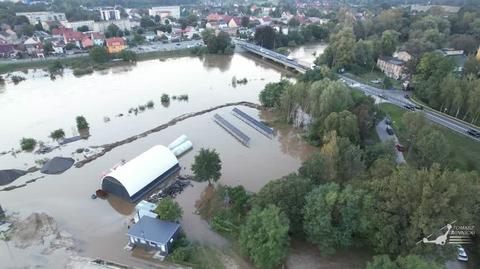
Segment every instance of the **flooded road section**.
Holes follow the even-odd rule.
[[[287,72],[282,68],[236,54],[232,56],[209,56],[205,58],[189,57],[141,62],[132,67],[118,67],[77,78],[68,72],[54,81],[47,77],[38,76],[41,72],[29,73],[36,76],[17,85],[7,84],[0,90],[0,121],[5,127],[0,135],[1,151],[19,148],[18,142],[21,137],[31,137],[54,144],[48,136],[54,129],[63,128],[68,136],[76,135],[75,116],[84,115],[90,124],[90,137],[61,147],[45,155],[39,155],[31,153],[7,154],[0,157],[0,169],[12,168],[27,169],[36,160],[47,157],[60,156],[68,157],[78,148],[106,144],[130,137],[167,122],[173,118],[182,114],[199,111],[229,102],[248,101],[258,103],[258,94],[267,82],[277,82]],[[100,185],[101,174],[123,160],[129,160],[158,144],[166,145],[182,134],[186,134],[193,143],[194,149],[179,159],[183,174],[190,174],[190,167],[195,154],[203,147],[216,149],[222,160],[222,177],[218,183],[229,185],[243,185],[250,191],[256,192],[269,181],[294,172],[315,149],[305,144],[294,130],[287,128],[277,128],[276,136],[272,139],[267,138],[232,115],[230,106],[187,119],[165,129],[116,148],[81,168],[73,168],[60,175],[47,175],[24,187],[9,191],[0,191],[0,204],[9,212],[17,212],[20,220],[35,212],[44,212],[54,219],[59,230],[70,233],[75,243],[75,255],[97,257],[143,268],[147,261],[135,257],[123,250],[126,242],[129,218],[135,207],[115,198],[104,200],[93,200],[89,197]],[[17,248],[14,241],[0,242],[0,260],[5,268],[37,267],[42,268],[63,268],[71,252],[60,249],[45,254],[40,246]],[[226,240],[210,230],[206,222],[196,215],[194,206],[207,184],[203,183],[193,183],[193,187],[189,187],[176,198],[185,211],[182,221],[183,229],[191,240],[219,247],[229,244]],[[212,120],[214,113],[219,113],[251,137],[250,147],[245,147]],[[163,93],[174,95],[188,94],[188,101],[170,100],[169,104],[161,105],[160,98]],[[128,113],[129,108],[144,104],[153,99],[155,106],[136,115]],[[256,118],[269,119],[268,114],[249,107],[238,107]],[[38,171],[18,179],[10,185],[19,185],[29,180],[42,176]],[[232,85],[233,76],[239,80],[247,77],[248,83]],[[111,121],[105,121],[104,117],[109,117]]]
[[[0,135],[0,152],[19,148],[19,142],[22,137],[31,137],[47,143],[56,144],[48,137],[52,131],[61,128],[65,131],[67,137],[77,135],[75,118],[80,115],[84,115],[90,126],[90,136],[88,141],[79,141],[67,146],[71,148],[70,153],[79,147],[110,143],[142,132],[182,114],[197,111],[228,102],[247,101],[258,102],[258,94],[267,82],[279,81],[285,70],[280,67],[274,68],[267,63],[250,59],[239,54],[231,56],[208,55],[202,58],[196,57],[187,57],[167,59],[163,61],[155,60],[140,62],[133,66],[116,67],[78,78],[66,70],[64,76],[52,81],[48,76],[31,78],[16,85],[8,83],[0,87],[0,121],[4,127]],[[51,156],[28,154],[20,154],[14,157],[8,154],[0,157],[0,169],[12,168],[26,169],[37,159]],[[155,108],[128,114],[129,109],[144,105],[152,99]],[[162,105],[160,99],[163,93],[170,95],[170,102]],[[232,84],[233,77],[239,80],[247,77],[247,84]],[[188,95],[188,101],[172,100],[174,96]],[[37,72],[30,72],[30,76],[37,76]],[[52,157],[59,153],[52,152]]]
[[[302,162],[314,149],[304,144],[297,133],[291,129],[277,129],[277,135],[272,139],[267,138],[232,115],[230,107],[186,120],[159,132],[114,149],[102,157],[80,168],[72,168],[63,174],[55,176],[48,176],[26,187],[7,192],[0,192],[0,202],[7,210],[18,211],[23,218],[33,212],[45,212],[54,218],[60,226],[74,236],[82,255],[107,259],[126,264],[141,266],[144,261],[134,257],[123,250],[127,240],[128,214],[132,213],[133,206],[118,200],[93,200],[89,197],[100,185],[100,175],[107,168],[111,167],[123,159],[129,160],[157,144],[166,145],[183,133],[194,143],[194,149],[179,159],[182,169],[182,173],[189,174],[191,164],[196,153],[201,147],[217,149],[222,161],[222,176],[219,183],[230,185],[243,185],[250,191],[257,191],[270,180],[278,178],[296,170]],[[184,212],[182,223],[183,229],[191,240],[218,246],[228,244],[223,238],[208,229],[207,224],[196,215],[194,205],[207,183],[194,183],[194,187],[189,187],[175,199],[182,205]],[[28,249],[19,250],[10,245],[0,244],[0,260],[14,263],[8,266],[40,264],[49,269],[63,262],[54,255],[44,256],[42,260],[32,260],[21,258]],[[219,113],[244,131],[251,139],[250,147],[245,147],[212,120],[213,113]],[[251,115],[261,118],[258,111],[252,108],[238,107]],[[28,176],[39,176],[35,173]]]

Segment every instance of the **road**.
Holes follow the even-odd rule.
[[[342,81],[344,81],[347,85],[362,91],[363,92],[368,95],[379,97],[383,98],[385,102],[393,104],[405,109],[404,105],[410,104],[411,105],[415,105],[412,101],[404,97],[404,92],[399,90],[385,90],[374,87],[368,85],[347,77],[343,75],[340,75]],[[458,133],[466,136],[476,141],[480,142],[480,138],[476,138],[466,133],[468,129],[474,129],[480,132],[480,129],[472,127],[460,121],[453,118],[434,111],[428,110],[415,110],[424,114],[426,118],[438,124],[454,131]]]
[[[395,141],[394,142],[394,144],[399,144],[399,140],[395,134],[391,135],[390,135],[386,132],[387,124],[385,123],[385,119],[378,123],[376,127],[376,131],[381,141],[383,142],[391,140]],[[396,148],[395,149],[396,159],[396,163],[399,164],[405,164],[406,162],[403,153],[401,152]]]

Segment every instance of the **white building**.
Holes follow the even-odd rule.
[[[162,6],[158,7],[152,7],[152,8],[148,10],[150,16],[154,17],[158,15],[159,16],[162,18],[164,18],[170,16],[178,19],[180,16],[180,6]]]
[[[62,22],[62,25],[66,28],[70,28],[76,31],[79,27],[86,26],[88,27],[88,30],[93,30],[95,22],[92,20],[88,20],[84,21],[78,21],[70,22],[66,21]]]
[[[94,22],[92,31],[104,33],[107,29],[110,24],[114,24],[117,26],[122,30],[129,30],[129,31],[134,27],[136,27],[140,26],[140,23],[136,21],[132,21],[124,19],[123,20],[119,20],[103,21]]]
[[[17,11],[16,16],[26,16],[29,21],[29,23],[33,25],[39,23],[37,22],[43,23],[41,22],[52,21],[65,21],[66,19],[65,13],[52,12],[48,11],[43,11],[41,12],[18,12]]]
[[[119,20],[121,19],[120,14],[120,10],[119,10],[114,7],[105,7],[107,8],[103,8],[99,9],[100,15],[101,15],[101,19],[105,21],[114,20]]]

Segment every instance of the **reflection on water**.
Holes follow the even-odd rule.
[[[106,199],[112,208],[114,209],[119,213],[126,216],[130,215],[134,213],[136,204],[129,203],[129,202],[118,197],[113,195],[108,195],[107,199]]]
[[[324,51],[327,46],[327,44],[321,43],[314,43],[310,44],[307,44],[294,49],[289,55],[292,58],[301,62],[306,63],[309,65],[313,64],[315,60],[318,56],[322,55]]]
[[[229,70],[232,62],[233,55],[222,55],[208,54],[200,57],[201,58],[203,62],[203,66],[208,70],[218,69],[222,72]]]

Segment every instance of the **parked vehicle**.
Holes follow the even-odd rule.
[[[460,245],[458,245],[456,246],[457,250],[457,260],[462,261],[463,261],[467,262],[468,260],[468,254],[467,256],[465,249]]]
[[[419,110],[423,110],[423,106],[419,105],[415,105],[414,108]]]
[[[387,99],[387,97],[383,94],[378,94],[378,97],[382,99]]]
[[[467,132],[469,135],[474,136],[472,137],[480,138],[480,132],[474,129],[468,129]]]
[[[405,152],[406,148],[405,150],[405,147],[399,144],[396,144],[395,147],[399,152]]]
[[[387,134],[392,135],[394,135],[394,131],[393,128],[392,128],[389,126],[387,126],[386,129]]]
[[[410,95],[406,94],[403,96],[407,99],[410,99]]]
[[[385,124],[388,125],[392,125],[392,121],[390,117],[387,117],[385,120]]]
[[[413,110],[415,110],[415,106],[414,106],[410,104],[407,104],[403,105],[403,107],[409,110],[415,111]]]

